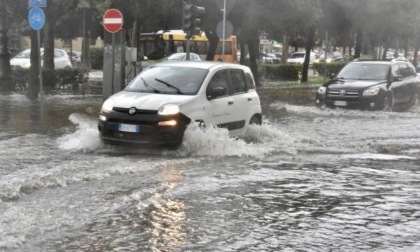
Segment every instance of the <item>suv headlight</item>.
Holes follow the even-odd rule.
[[[103,104],[101,110],[101,112],[111,112],[113,110],[114,102],[112,99],[107,99]]]
[[[320,87],[319,88],[317,92],[319,95],[325,95],[326,91],[326,87],[322,86]]]
[[[380,93],[380,88],[378,87],[374,87],[376,88],[371,88],[367,89],[363,92],[363,96],[373,96],[378,95],[379,91]]]
[[[159,108],[158,113],[160,115],[174,115],[179,113],[180,111],[180,106],[175,104],[166,104],[168,105],[163,105],[163,106]]]

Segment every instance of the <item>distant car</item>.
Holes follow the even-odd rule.
[[[315,102],[317,107],[322,107],[326,106],[331,107],[352,108],[372,110],[378,110],[393,111],[402,108],[407,108],[416,104],[418,100],[419,90],[417,75],[414,66],[408,61],[393,60],[391,61],[354,61],[349,63],[337,74],[335,78],[321,86],[317,92]]]
[[[79,51],[68,51],[66,52],[68,56],[69,56],[72,63],[72,64],[77,66],[80,65],[81,61],[81,54],[83,54]]]
[[[281,59],[278,59],[276,55],[273,53],[261,53],[260,56],[262,63],[269,64],[276,64],[280,63]]]
[[[30,49],[26,49],[14,57],[10,60],[10,64],[12,67],[19,68],[26,68],[26,69],[30,68],[30,54],[31,50]],[[64,50],[60,49],[54,49],[54,63],[55,69],[60,69],[69,67],[70,69],[72,66],[70,59],[70,58]],[[43,61],[42,58],[44,49],[42,47],[41,50],[41,65],[43,65]]]
[[[250,124],[261,124],[262,118],[260,100],[255,87],[255,82],[251,70],[243,65],[218,62],[203,61],[199,62],[185,61],[166,61],[153,65],[143,71],[122,91],[111,96],[103,103],[99,118],[98,126],[101,138],[104,142],[125,144],[129,143],[176,147],[182,143],[185,130],[190,123],[194,122],[203,127],[217,126],[228,129],[230,137],[240,137],[246,133]]]
[[[173,53],[175,54],[171,54],[167,59],[169,61],[182,61],[186,60],[187,55],[185,54],[187,53]],[[201,59],[199,55],[195,53],[190,53],[190,60],[193,61],[201,61]]]
[[[305,57],[306,53],[304,52],[294,52],[296,53],[291,53],[287,61],[287,63],[292,64],[303,64],[304,62]],[[311,52],[310,54],[310,58],[309,65],[311,65],[315,62],[316,56],[314,52]]]

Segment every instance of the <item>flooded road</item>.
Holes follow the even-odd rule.
[[[244,139],[230,139],[223,129],[208,129],[205,133],[192,127],[187,130],[183,145],[177,150],[142,149],[126,148],[103,145],[99,140],[96,121],[102,98],[97,96],[48,95],[43,103],[28,101],[22,94],[0,95],[0,251],[7,251],[420,251],[420,110],[420,104],[403,113],[317,109],[309,99],[297,100],[276,99],[268,89],[262,94],[264,121],[263,126],[254,126]]]

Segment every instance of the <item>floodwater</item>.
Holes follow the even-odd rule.
[[[223,129],[209,129],[205,132],[192,128],[188,129],[182,147],[177,150],[141,149],[106,146],[99,141],[96,123],[98,111],[102,100],[101,96],[47,95],[42,103],[28,101],[22,94],[0,95],[0,251],[267,251],[420,251],[420,105],[402,113],[316,109],[309,98],[275,100],[273,96],[263,96],[264,122],[262,126],[254,126],[244,139],[230,139]],[[266,90],[265,95],[274,93]]]

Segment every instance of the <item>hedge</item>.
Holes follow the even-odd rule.
[[[330,77],[333,75],[337,74],[348,62],[336,62],[332,63],[327,63],[325,66],[325,63],[315,63],[313,64],[313,68],[321,75],[325,75],[325,69],[326,71],[326,76]]]
[[[271,79],[287,81],[294,81],[299,80],[301,75],[302,69],[302,65],[296,64],[263,64],[260,66],[260,70],[263,74],[262,75],[266,77],[264,78]]]
[[[59,69],[55,70],[56,80],[54,87],[48,87],[54,89],[69,89],[74,90],[78,88],[83,81],[83,77],[84,75],[81,69],[75,68],[66,68],[64,69]],[[29,82],[29,69],[17,68],[19,69],[12,69],[11,75],[13,84],[15,85],[16,89],[26,90]]]

